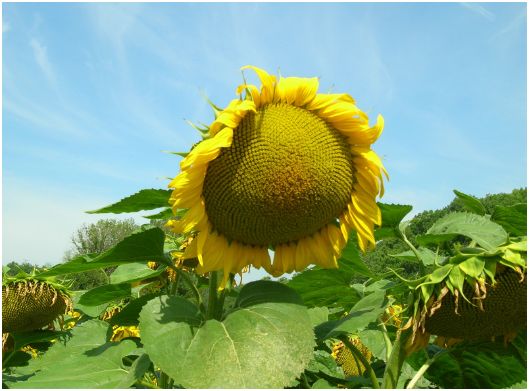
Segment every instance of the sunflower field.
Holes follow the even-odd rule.
[[[2,344],[3,386],[7,388],[426,388],[526,388],[526,327],[527,233],[526,204],[496,205],[490,212],[476,197],[454,191],[464,210],[439,217],[425,232],[413,233],[406,218],[413,206],[381,203],[387,171],[371,146],[382,134],[385,120],[379,115],[373,125],[350,95],[318,93],[318,78],[276,77],[257,67],[247,66],[260,80],[259,87],[245,82],[236,88],[237,97],[223,109],[211,103],[215,117],[211,124],[195,126],[202,138],[187,152],[178,152],[180,170],[165,189],[145,189],[91,213],[114,214],[147,211],[148,223],[103,253],[82,255],[44,271],[2,277]],[[408,250],[386,257],[414,261],[419,272],[413,277],[394,267],[376,274],[363,260],[381,240],[400,240]],[[113,267],[108,283],[86,291],[70,291],[67,275]],[[250,269],[262,269],[266,278],[244,283]]]

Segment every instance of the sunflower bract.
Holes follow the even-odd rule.
[[[215,110],[216,118],[209,128],[208,137],[193,148],[180,164],[181,171],[168,186],[174,189],[169,200],[173,210],[189,209],[180,220],[172,220],[167,224],[174,232],[183,234],[196,233],[186,256],[198,259],[197,273],[201,274],[216,270],[224,270],[220,287],[224,286],[230,273],[240,273],[251,265],[261,267],[274,276],[304,269],[311,264],[334,269],[352,230],[356,231],[360,248],[364,251],[375,244],[373,226],[381,224],[381,215],[375,199],[383,194],[383,173],[387,175],[378,156],[370,149],[381,133],[385,122],[380,115],[372,127],[367,117],[347,94],[318,94],[318,78],[276,77],[259,68],[246,66],[256,72],[262,84],[259,88],[250,84],[243,84],[236,89],[241,98],[233,100],[224,110]],[[274,251],[273,263],[268,251]]]
[[[71,301],[68,295],[59,289],[44,281],[28,280],[26,281],[16,281],[2,286],[2,326],[3,332],[19,332],[37,330],[51,323],[59,316],[65,313],[71,306]]]
[[[461,298],[456,306],[454,296],[448,295],[442,300],[441,307],[425,320],[425,330],[431,334],[449,338],[456,338],[472,340],[490,338],[496,336],[511,334],[526,326],[526,277],[521,280],[521,275],[509,268],[505,269],[496,275],[496,285],[487,285],[486,298],[482,300],[482,309],[469,303]],[[475,304],[473,289],[466,283],[464,289],[464,294],[471,302]]]

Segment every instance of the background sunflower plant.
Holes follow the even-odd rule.
[[[526,378],[526,280],[527,276],[526,203],[490,206],[469,195],[455,191],[461,209],[433,220],[418,232],[404,219],[413,207],[375,202],[383,193],[384,167],[372,147],[384,128],[380,114],[373,125],[348,94],[319,94],[317,78],[276,77],[257,67],[243,67],[255,71],[261,84],[256,86],[245,81],[236,90],[237,97],[223,109],[212,104],[216,116],[210,126],[198,127],[203,139],[181,156],[180,171],[165,189],[145,189],[118,202],[89,213],[118,213],[157,210],[145,225],[103,252],[83,255],[28,277],[4,278],[3,291],[3,386],[11,388],[485,388],[522,387]],[[67,276],[86,271],[114,268],[107,283],[85,291],[69,292]],[[400,268],[374,269],[367,260],[386,247],[387,240],[399,243],[403,252],[384,253],[387,264],[396,266],[398,258],[415,266],[411,271]],[[264,269],[268,277],[244,284],[236,280],[252,267]],[[47,315],[41,323],[26,320]]]

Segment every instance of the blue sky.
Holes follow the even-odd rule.
[[[28,260],[35,263],[58,263],[69,246],[72,233],[83,223],[121,215],[85,215],[83,211],[107,205],[142,188],[166,188],[168,178],[177,174],[179,159],[162,151],[186,151],[200,137],[184,120],[210,123],[213,114],[202,94],[222,107],[234,98],[235,87],[241,82],[240,66],[251,64],[288,76],[320,77],[320,91],[349,92],[374,123],[379,112],[385,117],[385,131],[374,146],[390,173],[383,202],[413,204],[415,212],[443,207],[453,199],[452,188],[478,196],[526,186],[526,5],[522,3],[322,3],[143,4],[79,3],[69,4],[3,3],[3,124],[3,262]]]

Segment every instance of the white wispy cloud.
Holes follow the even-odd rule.
[[[494,34],[490,39],[493,40],[501,37],[516,31],[522,26],[526,26],[526,17],[527,13],[526,7],[513,18],[502,28]]]
[[[462,2],[460,5],[465,8],[481,16],[490,21],[496,20],[495,19],[495,14],[490,11],[483,6],[477,3]]]
[[[59,110],[56,110],[48,106],[47,107],[34,102],[13,100],[8,98],[4,100],[3,107],[6,111],[34,125],[31,129],[32,132],[46,132],[46,135],[59,138],[66,137],[74,137],[78,139],[86,139],[91,135],[86,131],[80,128],[76,122],[69,119]],[[4,132],[9,132],[10,128],[4,128]]]
[[[30,41],[30,45],[33,51],[34,56],[37,63],[41,70],[44,74],[47,79],[52,85],[56,85],[56,76],[54,70],[50,61],[48,57],[47,51],[47,47],[41,43],[37,38],[31,38]]]

